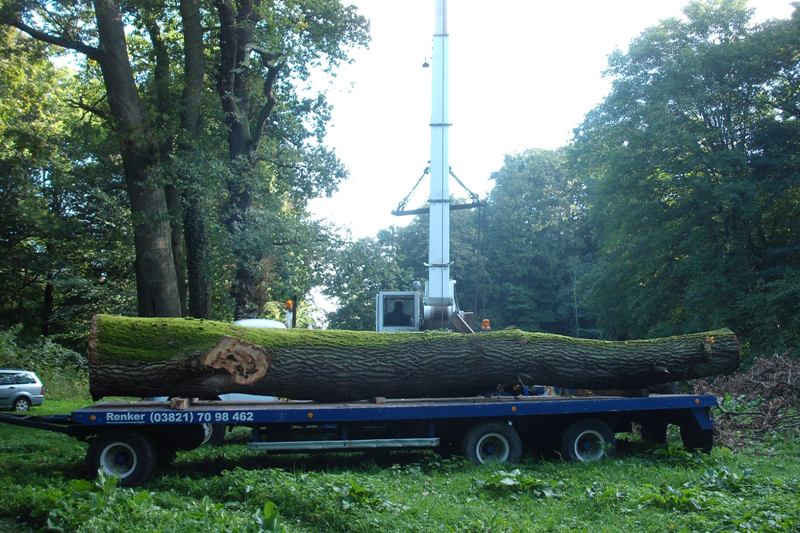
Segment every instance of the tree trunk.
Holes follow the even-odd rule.
[[[187,192],[186,207],[184,213],[184,229],[187,257],[188,305],[188,316],[199,318],[207,318],[211,312],[208,234],[200,203],[196,192]]]
[[[110,113],[91,107],[85,109],[108,119],[117,136],[133,221],[138,311],[141,316],[181,316],[170,236],[171,232],[164,191],[156,179],[156,172],[159,162],[159,153],[149,126],[149,119],[140,99],[128,53],[124,21],[117,0],[93,0],[94,12],[97,25],[97,46],[86,44],[55,19],[49,22],[59,33],[51,34],[28,25],[22,19],[22,13],[33,14],[33,20],[51,17],[36,16],[36,9],[21,2],[15,3],[16,10],[2,10],[2,22],[16,27],[41,41],[70,49],[85,55],[100,65]],[[47,13],[46,6],[38,6]]]
[[[185,234],[183,226],[185,218],[183,211],[182,198],[179,189],[174,185],[169,184],[164,187],[167,209],[170,217],[171,239],[171,245],[176,278],[176,286],[181,312],[181,316],[187,316],[187,256],[184,237]]]
[[[164,12],[154,4],[142,7],[140,16],[151,40],[154,59],[153,80],[151,99],[154,103],[155,113],[153,120],[154,127],[159,133],[160,141],[158,145],[159,161],[164,162],[170,159],[173,142],[173,136],[169,134],[169,116],[174,105],[170,89],[171,79],[170,57],[167,45],[162,35],[158,20],[166,18]],[[182,197],[178,187],[179,178],[173,173],[165,177],[170,181],[163,186],[171,231],[171,246],[176,278],[176,286],[181,312],[180,316],[186,316],[187,311],[186,306],[187,299],[186,288],[186,253],[184,242]]]
[[[258,287],[261,281],[252,267],[262,259],[258,254],[240,249],[236,245],[247,231],[247,216],[253,202],[253,189],[247,178],[240,179],[251,171],[268,121],[276,104],[273,88],[283,67],[279,52],[266,50],[257,45],[255,28],[259,18],[259,0],[215,0],[220,24],[219,42],[220,54],[218,89],[227,135],[229,157],[235,178],[228,179],[226,183],[228,197],[223,208],[223,220],[234,248],[235,268],[230,292],[234,302],[234,315],[236,319],[256,316],[260,310],[257,301]],[[258,72],[250,66],[252,52],[258,54],[268,67],[260,84],[253,83]],[[255,87],[260,87],[261,95],[256,95]]]
[[[249,329],[218,322],[176,319],[145,319],[100,315],[93,320],[89,343],[90,391],[94,399],[109,395],[130,396],[183,396],[207,398],[230,392],[274,395],[282,397],[320,401],[353,401],[379,396],[396,398],[469,396],[512,385],[522,378],[525,382],[570,388],[615,389],[641,388],[662,383],[732,372],[739,364],[739,341],[729,329],[659,339],[621,342],[580,339],[548,334],[508,330],[479,334],[436,332],[397,334],[346,331]]]
[[[180,316],[181,312],[171,245],[171,231],[164,191],[152,174],[158,163],[158,148],[153,142],[148,127],[148,119],[138,93],[129,59],[122,17],[117,3],[110,0],[94,0],[100,47],[99,60],[115,129],[119,139],[125,178],[132,211],[136,255],[135,268],[137,283],[138,311],[140,316]]]
[[[54,300],[54,286],[52,276],[48,273],[45,284],[43,307],[42,314],[42,321],[41,332],[42,336],[48,336],[50,333],[50,325],[53,314]]]
[[[180,138],[179,147],[182,155],[188,159],[197,160],[201,159],[195,151],[200,129],[202,104],[205,76],[205,56],[200,0],[180,0],[180,9],[184,47],[184,77],[183,81],[181,123],[182,134]],[[184,207],[183,227],[186,257],[186,268],[188,291],[188,315],[197,318],[207,318],[211,311],[208,234],[199,191],[201,180],[196,169],[191,175],[187,173],[183,177],[184,186],[182,192]]]

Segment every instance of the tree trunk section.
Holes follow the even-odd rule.
[[[207,398],[230,392],[273,395],[286,398],[321,401],[353,401],[379,396],[397,398],[471,396],[515,384],[521,377],[525,382],[569,388],[604,389],[637,389],[668,382],[732,372],[738,367],[740,346],[736,336],[728,329],[659,339],[618,342],[571,338],[557,335],[509,330],[478,334],[435,332],[388,334],[384,333],[322,330],[265,330],[243,328],[224,323],[186,319],[145,319],[100,315],[93,320],[89,344],[91,396],[183,396]]]
[[[180,0],[180,9],[184,47],[184,77],[183,81],[181,123],[182,133],[179,144],[182,155],[191,160],[201,160],[195,152],[195,147],[200,129],[202,100],[205,78],[205,55],[202,22],[199,0]],[[186,257],[186,268],[188,295],[188,315],[197,318],[207,318],[211,311],[208,234],[199,189],[200,180],[197,169],[184,174],[182,195],[184,204],[183,227]]]
[[[171,245],[175,271],[176,281],[176,286],[181,312],[181,316],[187,316],[187,256],[184,237],[185,233],[183,227],[185,217],[183,211],[182,198],[178,188],[174,185],[169,184],[165,186],[165,199],[170,219],[171,237]]]
[[[172,232],[163,188],[147,179],[129,181],[128,188],[134,227],[134,239],[136,255],[135,266],[137,285],[138,316],[151,317],[155,316],[168,317],[181,316],[181,308],[179,299],[174,261],[172,253]],[[130,174],[138,174],[141,169],[129,168],[127,162],[123,161],[126,168],[126,178]]]
[[[188,304],[188,316],[199,318],[207,318],[211,312],[210,280],[209,269],[209,251],[207,230],[200,202],[195,192],[188,192],[187,197],[187,203],[184,214],[184,230],[186,246],[187,262]]]
[[[41,335],[47,337],[50,333],[50,325],[53,314],[54,302],[54,286],[51,274],[48,274],[46,280],[45,285],[43,306],[42,315]]]
[[[165,13],[154,4],[145,6],[140,10],[140,15],[150,36],[155,64],[153,71],[153,81],[151,98],[154,103],[155,115],[152,120],[155,128],[159,133],[158,155],[161,162],[168,161],[170,157],[174,138],[169,133],[169,116],[174,105],[170,89],[171,79],[170,57],[168,47],[157,21],[165,19]],[[173,172],[166,176],[168,182],[163,186],[171,231],[171,244],[176,280],[176,287],[181,311],[180,316],[186,316],[186,254],[184,242],[182,198],[178,187],[180,181],[177,175]]]
[[[180,316],[181,311],[171,244],[171,231],[164,190],[154,179],[153,171],[158,165],[158,148],[152,141],[153,137],[148,130],[148,119],[138,93],[129,59],[122,17],[117,2],[110,0],[95,0],[94,4],[101,52],[99,60],[115,130],[119,139],[124,172],[132,213],[136,256],[135,267],[137,286],[138,310],[140,316]]]

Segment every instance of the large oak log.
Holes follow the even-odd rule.
[[[738,367],[740,346],[736,336],[728,329],[658,339],[618,342],[582,339],[512,329],[478,334],[464,334],[443,332],[385,333],[347,331],[248,329],[225,323],[193,319],[137,318],[99,315],[93,319],[89,348],[91,395],[96,399],[106,396],[182,396],[208,398],[224,393],[238,392],[322,401],[344,401],[383,397],[401,398],[476,395],[515,382],[523,375],[527,382],[571,388],[629,389],[731,372]]]

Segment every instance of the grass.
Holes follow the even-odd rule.
[[[571,464],[527,458],[514,468],[471,465],[459,459],[443,459],[431,453],[394,453],[376,456],[356,454],[300,455],[269,455],[247,451],[243,443],[247,430],[238,429],[231,445],[179,453],[177,461],[140,489],[117,489],[113,480],[87,481],[82,463],[86,445],[60,434],[0,425],[0,532],[48,529],[70,531],[351,531],[355,532],[400,531],[516,532],[561,531],[798,531],[800,522],[800,451],[793,441],[778,438],[758,448],[735,452],[717,448],[709,455],[692,455],[673,443],[665,449],[632,454],[590,464]],[[49,401],[33,414],[64,413],[88,403],[84,399]]]

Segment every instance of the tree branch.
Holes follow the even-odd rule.
[[[264,94],[267,98],[267,100],[261,109],[254,127],[254,131],[252,135],[252,140],[253,148],[251,153],[255,153],[257,149],[264,131],[265,125],[271,114],[276,104],[276,99],[273,92],[273,87],[281,70],[285,64],[284,62],[279,62],[273,66],[269,66],[267,74],[264,84]]]
[[[103,53],[100,49],[86,44],[80,41],[68,38],[67,36],[53,35],[34,28],[17,19],[7,19],[2,21],[26,33],[35,39],[51,44],[76,51],[84,54],[90,58],[98,61],[102,59]]]
[[[108,113],[104,110],[97,107],[99,103],[106,99],[106,95],[104,94],[94,102],[90,103],[85,102],[82,95],[77,101],[72,99],[68,100],[69,104],[75,107],[92,114],[104,120],[110,120]]]

